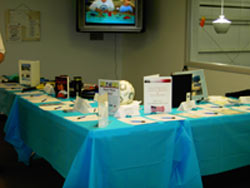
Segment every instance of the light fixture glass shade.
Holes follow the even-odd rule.
[[[222,34],[227,33],[228,29],[229,30],[231,23],[231,21],[227,19],[226,19],[224,15],[220,15],[218,19],[217,19],[212,22],[215,30],[217,32],[215,33]]]

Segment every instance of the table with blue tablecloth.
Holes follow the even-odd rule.
[[[31,153],[34,152],[48,161],[65,179],[64,187],[106,187],[110,188],[135,187],[202,187],[200,173],[192,136],[191,131],[186,121],[160,122],[136,126],[131,125],[120,121],[115,118],[110,117],[108,126],[104,128],[96,128],[98,121],[84,122],[73,122],[64,118],[64,116],[81,114],[79,112],[65,113],[61,111],[45,111],[41,109],[37,105],[17,96],[13,103],[12,108],[5,126],[6,140],[14,145],[18,153],[19,160],[28,163]]]
[[[69,114],[61,111],[44,111],[35,104],[16,96],[11,109],[8,120],[5,127],[6,135],[6,140],[14,145],[18,153],[19,160],[27,163],[29,159],[31,152],[35,152],[40,156],[46,159],[65,179],[64,187],[165,187],[202,187],[200,176],[214,174],[245,166],[250,164],[250,113],[246,113],[234,115],[229,115],[194,119],[190,118],[181,121],[163,122],[134,126],[122,122],[114,118],[110,117],[110,124],[105,128],[96,128],[97,121],[87,122],[72,122],[64,118],[64,116],[72,115],[78,115],[81,113],[75,112]]]

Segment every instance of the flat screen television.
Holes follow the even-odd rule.
[[[77,0],[77,31],[82,32],[141,32],[143,29],[143,0]]]

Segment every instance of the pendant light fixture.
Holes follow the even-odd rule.
[[[228,29],[229,30],[231,23],[231,21],[225,18],[224,13],[224,0],[221,0],[221,14],[218,19],[217,19],[212,22],[215,30],[216,32],[216,33],[220,34],[224,34],[227,33]]]

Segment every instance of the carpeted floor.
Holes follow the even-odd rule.
[[[17,162],[17,155],[13,147],[9,144],[4,141],[4,135],[3,130],[4,124],[6,120],[6,116],[0,115],[0,188],[61,188],[64,182],[64,178],[59,174],[51,167],[49,163],[42,159],[36,159],[31,161],[29,167],[20,162]],[[203,184],[204,188],[224,187],[229,188],[250,188],[250,166],[215,175],[207,176],[202,177]]]

